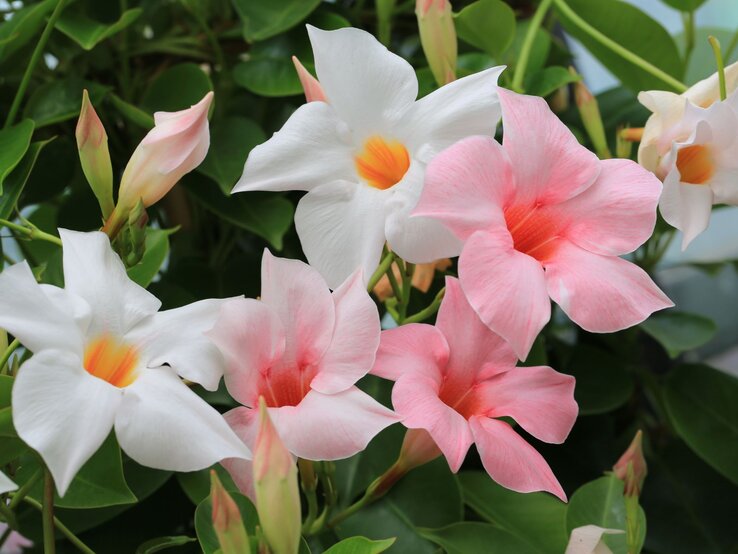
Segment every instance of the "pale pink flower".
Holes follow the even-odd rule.
[[[297,457],[313,460],[331,460],[349,457],[364,449],[370,440],[383,429],[398,420],[394,413],[357,388],[354,384],[371,370],[379,343],[380,327],[377,309],[364,287],[361,272],[357,271],[332,293],[318,272],[301,261],[276,258],[265,250],[262,265],[262,299],[236,299],[223,306],[220,317],[209,336],[220,348],[226,359],[225,383],[231,395],[244,406],[230,411],[224,417],[247,445],[253,445],[258,428],[258,400],[263,395],[267,405],[269,416],[288,450]],[[251,463],[238,460],[225,463],[243,491],[253,497]]]
[[[591,332],[614,332],[642,322],[653,312],[674,305],[641,268],[617,256],[631,252],[649,238],[656,222],[656,207],[661,189],[660,180],[630,160],[601,160],[579,144],[571,132],[551,112],[544,100],[499,89],[504,125],[503,145],[488,137],[473,137],[462,140],[437,156],[428,167],[425,186],[414,214],[438,218],[465,243],[459,260],[459,278],[470,303],[488,327],[509,341],[519,357],[524,360],[538,334],[550,318],[552,298],[576,324]]]
[[[373,374],[396,381],[392,393],[393,406],[407,428],[426,430],[446,458],[452,471],[458,471],[471,445],[475,442],[486,472],[502,486],[519,492],[548,491],[565,501],[566,495],[542,456],[500,417],[511,417],[530,434],[542,441],[559,444],[565,440],[576,419],[578,408],[573,396],[575,380],[548,367],[515,367],[516,355],[505,341],[482,323],[466,299],[456,278],[446,277],[446,294],[439,310],[436,325],[410,324],[383,332]],[[423,451],[420,455],[421,461],[433,453],[420,439],[412,447]],[[412,452],[404,452],[406,458],[412,458]]]

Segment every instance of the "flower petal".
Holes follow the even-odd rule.
[[[134,383],[125,389],[123,399],[115,419],[115,431],[122,449],[139,464],[158,469],[187,472],[206,468],[223,459],[235,457],[251,458],[250,451],[233,432],[220,414],[181,381],[171,369],[165,367],[154,369],[145,369]]]
[[[579,194],[592,184],[600,171],[600,163],[595,154],[579,144],[573,134],[556,116],[543,98],[522,95],[500,88],[498,92],[502,106],[503,122],[503,145],[514,169],[517,189],[516,202],[522,204],[538,202],[545,205],[560,203]]]
[[[371,134],[386,133],[413,103],[417,97],[418,85],[414,70],[407,61],[389,51],[371,34],[357,28],[346,28],[330,31],[324,31],[307,24],[308,33],[313,49],[317,77],[330,104],[354,132],[359,132],[360,140]]]
[[[15,490],[18,488],[16,484],[2,472],[0,472],[0,495],[10,491]]]
[[[550,318],[550,305],[543,270],[539,262],[533,258],[514,250],[511,238],[506,230],[498,230],[493,233],[480,231],[471,236],[465,245],[459,260],[459,275],[462,288],[470,304],[488,327],[508,341],[519,358],[525,360],[536,337]]]
[[[601,333],[610,333],[630,327],[643,321],[654,312],[674,305],[642,269],[632,263],[617,257],[603,256],[586,251],[563,239],[558,246],[555,255],[546,264],[546,286],[551,297],[575,323],[587,331]]]
[[[686,184],[679,182],[679,173],[675,166],[668,174],[664,181],[663,192],[660,199],[659,208],[662,215],[669,224],[683,232],[682,245],[683,250],[700,234],[708,227],[714,200],[713,192],[709,186]]]
[[[419,372],[408,372],[400,377],[393,388],[392,395],[393,406],[402,419],[402,424],[411,429],[425,429],[436,443],[448,462],[451,471],[455,473],[459,470],[469,448],[473,442],[473,437],[467,421],[463,416],[447,405],[438,396],[440,381]]]
[[[44,350],[37,353],[22,365],[14,383],[12,403],[14,424],[19,436],[31,447],[39,452],[52,473],[60,496],[64,495],[69,485],[81,467],[97,450],[111,431],[116,412],[121,402],[122,390],[85,372],[79,357],[66,351],[56,350]]]
[[[71,314],[63,310],[61,304],[46,293],[37,283],[27,262],[24,261],[6,268],[0,275],[0,327],[10,332],[30,351],[37,352],[49,348],[75,352],[81,355],[83,348],[84,337]]]
[[[295,216],[295,224],[303,249],[310,264],[318,270],[333,290],[343,282],[359,267],[363,270],[364,278],[368,280],[378,265],[385,240],[385,204],[386,196],[383,191],[366,186],[347,182],[334,182],[317,187],[302,198],[298,204]]]
[[[514,192],[513,174],[509,159],[504,149],[491,137],[473,136],[460,141],[435,157],[426,170],[425,185],[413,215],[438,219],[461,239],[466,241],[475,231],[495,225],[504,225],[503,207],[508,199]]]
[[[634,251],[651,236],[656,222],[656,208],[662,187],[660,182],[654,175],[631,160],[614,159],[601,161],[602,169],[595,183],[584,192],[558,207],[562,216],[570,220],[565,233],[566,237],[579,246],[595,253],[607,255],[620,255]]]
[[[566,549],[565,554],[613,554],[612,551],[602,539],[604,534],[625,534],[624,530],[607,529],[591,524],[572,529],[569,541]]]
[[[347,458],[365,449],[370,440],[388,426],[398,421],[397,415],[357,388],[353,387],[336,394],[327,395],[311,390],[297,406],[287,406],[276,408],[269,408],[269,415],[289,451],[299,457],[312,460],[333,460]]]
[[[258,428],[258,409],[239,407],[224,413],[225,420],[238,437],[253,451],[254,444]],[[240,458],[229,458],[221,461],[221,465],[227,470],[241,492],[254,501],[256,497],[253,476],[253,461]]]
[[[335,304],[335,326],[330,346],[320,361],[317,374],[310,383],[312,389],[325,394],[333,394],[349,388],[368,373],[374,363],[377,349],[379,345],[381,328],[377,307],[367,292],[361,270],[358,270],[333,293],[333,300]]]
[[[63,262],[65,282],[65,290],[77,295],[87,301],[92,311],[92,318],[89,331],[92,335],[108,333],[121,336],[144,318],[158,311],[162,303],[158,299],[128,278],[124,265],[112,249],[107,235],[100,232],[83,233],[64,229],[59,230],[63,245]]]
[[[322,184],[339,179],[353,179],[356,175],[353,157],[353,147],[349,141],[346,125],[340,120],[331,106],[322,102],[310,102],[299,107],[280,130],[264,143],[252,149],[245,164],[243,174],[233,189],[232,193],[261,190],[274,191],[299,190],[310,190]]]
[[[441,369],[445,368],[449,357],[449,347],[442,333],[436,327],[425,324],[413,323],[382,331],[380,343],[376,358],[375,364],[370,373],[377,376],[395,381],[405,374],[411,372],[418,372],[439,380],[441,376]]]
[[[564,442],[575,422],[578,412],[578,407],[574,397],[575,378],[571,376],[560,373],[547,366],[519,367],[511,369],[482,384],[479,394],[483,396],[486,404],[494,408],[486,414],[490,417],[511,417],[529,433],[542,441],[558,444]]]
[[[544,458],[508,424],[499,420],[482,417],[472,417],[469,422],[484,468],[493,480],[511,490],[524,493],[538,491],[546,491],[551,493],[566,502],[566,495]]]

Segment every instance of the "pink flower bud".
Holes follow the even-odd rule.
[[[306,99],[307,102],[318,101],[327,102],[325,94],[318,80],[304,67],[296,56],[292,56],[292,60],[303,88]]]
[[[450,3],[446,0],[416,0],[416,13],[422,47],[431,70],[437,83],[442,86],[456,79],[457,41]]]
[[[100,119],[90,101],[87,90],[84,90],[80,114],[76,130],[76,137],[80,160],[84,174],[98,201],[104,218],[108,218],[113,210],[113,198],[112,191],[113,177],[111,161],[108,148],[106,131]]]
[[[636,496],[640,495],[647,472],[647,465],[642,448],[642,432],[639,430],[628,448],[613,467],[614,475],[625,482],[625,496]]]
[[[398,464],[407,471],[424,464],[433,460],[442,454],[438,446],[428,432],[423,429],[408,429],[404,438],[399,457]]]
[[[217,536],[222,554],[250,554],[251,550],[247,533],[244,526],[242,516],[236,503],[224,488],[215,471],[211,470],[211,495],[213,528]]]
[[[297,476],[297,467],[294,459],[282,442],[269,416],[264,398],[260,396],[259,405],[260,424],[253,451],[253,469],[257,511],[264,536],[273,554],[296,554],[299,550],[301,531],[301,510]]]

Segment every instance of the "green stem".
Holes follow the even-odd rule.
[[[85,554],[95,554],[95,552],[90,548],[70,530],[57,518],[53,517],[53,522],[55,526],[63,536],[77,548],[81,552]],[[24,501],[38,510],[43,512],[43,507],[39,502],[32,498],[26,497]]]
[[[412,284],[412,277],[415,269],[415,265],[407,262],[405,263],[404,271],[401,267],[402,289],[402,293],[401,300],[398,311],[401,319],[398,323],[403,324],[405,321],[409,304]]]
[[[54,482],[52,477],[50,471],[46,468],[44,479],[44,499],[42,509],[43,533],[44,554],[55,554],[55,549],[54,508]]]
[[[16,337],[5,350],[0,358],[0,374],[4,374],[4,369],[10,358],[12,354],[20,345],[19,341]]]
[[[395,256],[393,252],[388,251],[384,256],[380,264],[375,271],[368,282],[367,289],[368,292],[371,293],[383,275],[387,272],[393,261]]]
[[[399,305],[402,301],[403,296],[401,287],[399,285],[394,273],[392,266],[390,265],[386,271],[386,274],[388,278],[393,291],[395,297]],[[395,261],[398,265],[403,261],[398,258]],[[402,274],[402,268],[400,268],[401,272]]]
[[[724,58],[726,61],[731,59],[735,49],[738,44],[738,28],[733,35],[730,42],[728,47],[726,50]]]
[[[0,537],[0,549],[2,549],[2,547],[10,536],[10,535],[13,530],[8,526]]]
[[[45,232],[35,227],[26,227],[4,219],[0,219],[0,226],[4,226],[12,230],[25,235],[26,238],[32,240],[43,240],[57,245],[62,247],[62,243],[60,238]]]
[[[424,309],[404,319],[404,324],[413,323],[418,323],[424,321],[436,313],[438,310],[445,294],[445,287],[439,291],[431,304]]]
[[[9,127],[15,119],[26,90],[28,86],[33,72],[41,57],[56,23],[63,10],[66,0],[59,0],[46,25],[42,34],[37,43],[30,60],[26,68],[20,84],[17,90],[4,124],[4,128]]]
[[[721,50],[720,44],[717,38],[711,35],[708,40],[713,50],[716,62],[718,76],[719,80],[720,98],[721,100],[725,100],[727,96],[724,61]]]
[[[581,30],[598,42],[631,63],[654,76],[670,86],[676,91],[681,93],[686,91],[688,87],[683,83],[614,41],[593,27],[583,19],[563,0],[554,0],[559,11],[568,19]]]
[[[525,74],[535,38],[536,34],[542,23],[544,17],[551,5],[553,0],[542,0],[531,19],[521,47],[520,55],[516,63],[511,88],[518,92],[524,92],[523,83]]]
[[[13,495],[8,507],[13,510],[17,507],[20,502],[24,500],[29,492],[42,476],[43,474],[42,470],[38,469]]]
[[[298,463],[301,483],[301,487],[306,498],[308,506],[308,513],[303,524],[303,534],[307,534],[312,527],[316,519],[318,510],[318,504],[316,492],[317,482],[315,473],[312,461],[299,458]]]
[[[18,529],[17,520],[13,511],[0,499],[0,515],[2,515],[9,528],[16,530]]]
[[[684,29],[685,41],[685,51],[684,55],[685,67],[688,63],[695,45],[695,27],[694,12],[690,11],[683,14]]]

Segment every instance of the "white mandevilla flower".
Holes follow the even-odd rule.
[[[60,495],[64,494],[78,470],[100,446],[113,428],[123,450],[136,461],[150,467],[178,471],[191,471],[207,467],[224,458],[250,458],[250,452],[229,428],[220,414],[192,391],[179,377],[196,382],[214,391],[223,372],[223,356],[203,333],[213,327],[222,301],[204,300],[176,309],[159,312],[160,301],[129,279],[122,263],[110,247],[107,236],[99,232],[85,233],[61,230],[65,289],[49,285],[38,285],[26,261],[12,266],[0,273],[0,327],[8,330],[34,355],[22,365],[15,380],[12,395],[13,420],[19,436],[42,455],[55,480]]]
[[[309,263],[320,271],[332,289],[347,279],[357,267],[362,267],[367,280],[378,264],[385,241],[403,258],[416,264],[459,255],[461,243],[439,222],[425,218],[408,218],[422,191],[425,168],[434,155],[464,137],[478,134],[491,135],[501,114],[495,88],[502,67],[492,68],[453,82],[417,101],[418,81],[410,63],[390,52],[370,34],[352,27],[326,32],[308,25],[318,79],[326,100],[303,104],[270,140],[251,151],[242,176],[232,192],[299,190],[309,191],[298,205],[295,216],[296,228]]]
[[[612,554],[612,551],[603,539],[607,535],[625,535],[624,530],[611,529],[603,528],[596,525],[586,525],[572,529],[570,539],[566,549],[565,554]]]
[[[688,103],[682,120],[694,129],[686,140],[673,142],[670,151],[663,157],[663,164],[669,169],[664,178],[664,186],[659,205],[662,216],[670,224],[683,232],[682,249],[686,248],[690,242],[708,227],[713,204],[738,204],[738,119],[738,92],[734,92],[726,101],[713,103],[709,108],[703,109]]]

